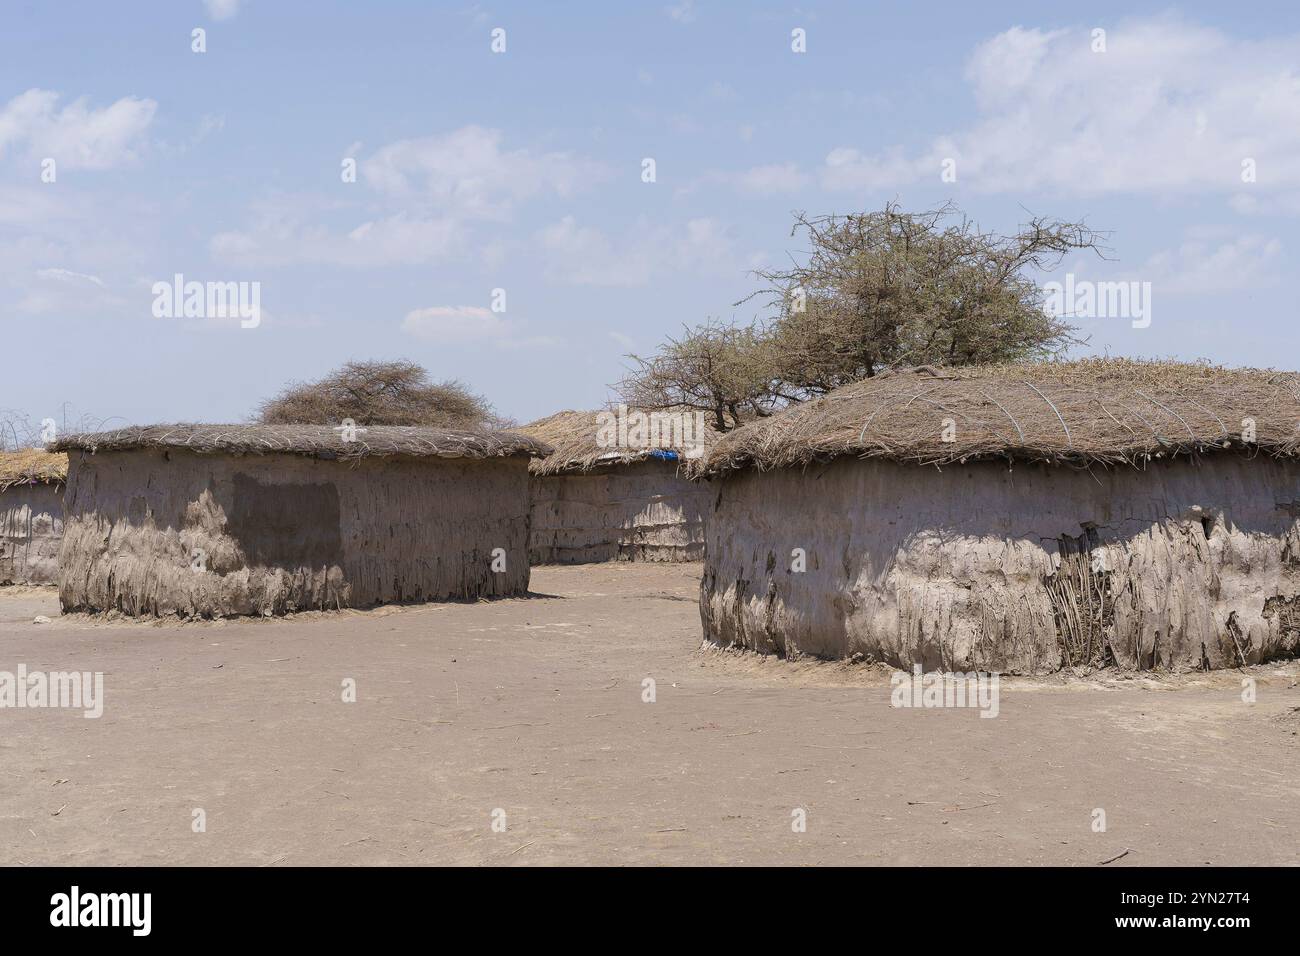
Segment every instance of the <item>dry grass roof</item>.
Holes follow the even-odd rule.
[[[523,426],[518,430],[550,446],[553,450],[550,455],[530,463],[530,471],[536,475],[588,472],[596,468],[627,464],[655,457],[666,458],[690,473],[702,459],[701,450],[706,451],[721,436],[710,426],[696,427],[700,420],[692,417],[690,431],[680,427],[674,430],[664,418],[657,430],[658,440],[651,443],[655,447],[634,447],[630,445],[602,445],[600,439],[601,413],[616,414],[617,408],[588,411],[566,410]],[[635,412],[647,415],[694,415],[689,411],[679,409],[655,412],[627,408],[627,419]],[[682,438],[695,440],[694,447],[688,447]]]
[[[1300,455],[1300,373],[1254,369],[1228,369],[1211,365],[1123,359],[1089,360],[956,368],[923,367],[883,374],[842,388],[731,432],[713,447],[701,467],[706,474],[747,467],[766,469],[801,465],[847,455],[934,464],[993,458],[1071,463],[1142,463],[1150,458],[1226,450],[1287,456]]]
[[[0,452],[0,492],[16,485],[38,483],[62,483],[66,481],[68,461],[66,454],[51,453],[39,448],[30,448],[9,452]]]
[[[510,432],[444,429],[415,426],[357,426],[355,441],[344,441],[342,429],[325,425],[265,425],[177,424],[127,428],[113,431],[68,435],[51,445],[55,451],[83,450],[92,452],[155,448],[179,448],[207,454],[251,454],[288,453],[327,459],[353,460],[366,457],[429,457],[478,459],[519,455],[544,456],[552,449],[528,436]]]

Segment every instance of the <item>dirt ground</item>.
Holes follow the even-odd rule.
[[[701,649],[697,599],[698,566],[606,565],[534,568],[531,598],[194,624],[62,619],[53,590],[0,589],[0,671],[104,671],[105,710],[98,720],[69,709],[0,709],[0,864],[1054,864],[1111,865],[1300,864],[1300,669],[1295,662],[1171,679],[1003,680],[998,718],[983,719],[977,710],[891,708],[888,671],[858,666],[789,662]],[[1242,677],[1256,679],[1257,702],[1242,702]],[[655,681],[655,702],[642,702],[645,678]],[[342,700],[347,679],[355,680],[356,702]],[[1106,832],[1092,831],[1097,809],[1105,811]],[[205,832],[194,832],[195,810],[204,812]]]

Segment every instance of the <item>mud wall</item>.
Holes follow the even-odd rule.
[[[58,554],[63,533],[63,485],[55,483],[36,483],[11,486],[0,494],[0,585],[15,584],[53,585],[57,580]]]
[[[367,458],[353,464],[288,455],[242,456],[200,455],[175,449],[98,453],[71,452],[58,583],[63,610],[119,610],[132,615],[233,616],[374,605],[379,603],[496,597],[527,592],[527,459]],[[492,570],[493,549],[505,549],[505,571]]]
[[[532,536],[530,544],[530,559],[533,564],[572,563],[618,560],[667,562],[701,560],[704,546],[704,515],[711,503],[712,490],[708,484],[694,483],[677,476],[675,463],[644,461],[585,474],[561,475],[530,478]]]
[[[802,471],[738,472],[722,480],[710,520],[700,608],[707,641],[773,653],[876,660],[907,668],[1046,673],[1071,665],[1182,671],[1202,667],[1223,668],[1296,654],[1300,646],[1300,463],[1225,455],[1200,461],[1155,462],[1147,470],[1094,468],[1091,472],[1039,465],[979,463],[939,469],[846,458]],[[806,571],[797,571],[796,547],[805,551]]]

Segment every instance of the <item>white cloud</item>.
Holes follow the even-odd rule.
[[[1243,40],[1169,16],[1124,21],[1108,29],[1106,52],[1092,52],[1090,28],[1050,31],[1014,27],[982,44],[972,55],[965,73],[982,117],[971,127],[936,137],[927,149],[865,154],[850,146],[832,149],[821,172],[825,186],[837,189],[887,187],[932,178],[938,184],[942,160],[955,159],[958,183],[983,191],[1053,190],[1076,195],[1215,192],[1298,186],[1300,172],[1300,36]],[[1258,184],[1243,187],[1240,170],[1246,157],[1258,163]]]
[[[147,268],[157,251],[156,205],[140,196],[88,190],[81,183],[60,181],[56,186],[38,184],[32,176],[25,185],[0,187],[0,315],[18,313],[55,315],[61,319],[91,318],[107,322],[130,314],[137,301],[129,289],[130,277]],[[148,298],[144,298],[139,311],[148,313]]]
[[[204,4],[210,17],[214,20],[220,21],[232,18],[238,14],[242,0],[204,0]]]
[[[1281,261],[1282,244],[1278,239],[1257,235],[1243,235],[1218,241],[1212,236],[1193,236],[1175,249],[1162,251],[1152,256],[1143,267],[1133,277],[1151,282],[1155,294],[1184,295],[1203,295],[1259,289],[1278,282],[1286,268]]]
[[[448,345],[485,345],[502,348],[537,347],[558,344],[553,338],[526,335],[522,323],[506,319],[486,308],[475,306],[433,306],[407,312],[401,326],[403,331],[416,337]]]
[[[741,268],[735,257],[733,244],[724,227],[712,218],[696,218],[675,229],[638,222],[625,232],[631,239],[618,243],[599,229],[578,224],[574,217],[569,216],[537,233],[536,240],[541,252],[544,273],[550,280],[577,285],[610,286],[639,286],[666,272],[733,273]]]
[[[446,135],[393,142],[360,163],[362,181],[376,191],[369,196],[367,219],[359,224],[337,222],[339,209],[356,209],[360,203],[282,197],[254,204],[255,219],[248,228],[224,231],[209,239],[212,254],[227,261],[263,266],[309,263],[359,267],[422,264],[461,254],[479,256],[485,261],[500,261],[501,241],[476,240],[474,223],[507,220],[518,202],[549,196],[566,197],[605,175],[604,167],[567,153],[501,149],[501,132],[469,125]],[[326,214],[336,220],[332,226],[321,221]],[[361,147],[354,142],[348,153]]]
[[[602,166],[566,152],[539,152],[527,149],[504,150],[501,131],[470,125],[445,135],[398,141],[384,146],[360,164],[365,181],[381,192],[397,198],[415,198],[438,202],[439,208],[474,217],[501,218],[509,214],[513,202],[548,194],[569,197],[584,185],[606,175]]]
[[[275,266],[311,263],[352,267],[366,267],[421,264],[445,258],[462,240],[460,224],[453,219],[412,217],[402,213],[367,221],[347,231],[304,222],[297,218],[268,213],[260,217],[249,230],[223,232],[212,237],[208,246],[214,256],[225,261],[250,266]]]
[[[360,163],[363,181],[377,191],[379,212],[357,226],[320,225],[321,203],[263,202],[251,227],[213,235],[209,245],[214,256],[232,262],[269,266],[296,263],[317,263],[355,267],[419,264],[446,258],[458,251],[499,258],[501,243],[486,242],[474,249],[473,222],[508,220],[517,203],[549,195],[568,196],[607,174],[602,166],[565,152],[540,152],[526,148],[503,150],[500,131],[467,125],[448,134],[389,143]],[[348,152],[359,150],[360,143],[353,143]]]
[[[868,156],[851,147],[837,147],[828,154],[821,172],[822,183],[825,188],[834,190],[865,191],[881,189],[918,179],[924,171],[933,170],[937,181],[939,167],[927,160],[910,159],[904,156],[900,149],[894,148],[885,153]]]
[[[580,226],[571,215],[541,230],[536,237],[543,256],[545,273],[550,279],[577,285],[632,286],[648,283],[650,276],[650,263],[645,257],[629,250],[617,250],[608,236],[594,227]]]
[[[1067,48],[1081,39],[1078,33],[1072,37],[1068,31],[1060,30],[1047,32],[1015,26],[978,47],[967,65],[967,77],[973,84],[978,105],[985,110],[1000,109],[1033,96],[1035,83],[1049,56],[1051,45],[1057,41],[1064,41],[1062,45]],[[1095,68],[1099,63],[1079,62],[1078,58],[1071,57],[1076,66]],[[1093,56],[1085,42],[1084,51]]]
[[[703,217],[689,220],[686,224],[685,234],[670,245],[670,262],[675,265],[693,264],[696,268],[705,270],[720,266],[725,268],[731,266],[733,246],[724,226],[715,219]]]
[[[48,267],[34,270],[37,281],[32,283],[13,283],[21,295],[13,307],[17,313],[32,315],[68,315],[89,310],[113,311],[123,304],[122,296],[109,294],[104,282],[97,276],[57,267]]]
[[[1246,191],[1249,187],[1243,186],[1243,191],[1234,194],[1229,200],[1230,207],[1236,212],[1244,216],[1283,216],[1300,215],[1300,192],[1296,191],[1266,193],[1259,191],[1252,192]]]
[[[486,10],[479,4],[475,4],[459,12],[460,15],[468,19],[475,24],[481,26],[489,22],[491,18],[490,12]]]
[[[796,163],[787,163],[756,166],[737,175],[734,182],[743,191],[765,195],[796,192],[806,188],[810,178],[800,170]]]
[[[223,131],[225,124],[225,115],[215,115],[205,114],[201,119],[195,132],[189,141],[188,146],[193,147],[198,145],[206,139],[211,133]]]
[[[45,268],[37,270],[35,274],[38,278],[69,283],[86,283],[95,285],[104,288],[104,283],[99,277],[61,268]]]
[[[53,222],[80,219],[86,210],[64,193],[42,186],[29,186],[25,187],[11,186],[0,186],[0,226],[15,226],[29,228],[47,226]]]
[[[101,109],[91,109],[82,97],[59,109],[59,93],[31,88],[0,107],[0,155],[14,148],[24,148],[30,159],[54,158],[59,169],[101,170],[133,162],[138,156],[140,139],[153,120],[157,107],[154,100],[125,97]]]
[[[696,19],[697,15],[694,5],[694,0],[681,0],[677,4],[665,8],[665,11],[672,20],[682,23],[691,23]]]

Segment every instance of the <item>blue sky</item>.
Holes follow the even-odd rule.
[[[287,381],[315,377],[351,358],[412,358],[438,378],[460,378],[519,421],[606,401],[630,351],[650,352],[666,335],[708,318],[751,320],[755,306],[732,306],[755,287],[749,270],[782,262],[803,247],[789,235],[791,212],[865,212],[891,200],[919,210],[951,199],[985,228],[1010,231],[1030,213],[1080,220],[1109,233],[1110,260],[1073,256],[1061,268],[1083,278],[1151,282],[1152,324],[1136,330],[1126,319],[1079,320],[1095,351],[1296,368],[1297,313],[1289,293],[1300,239],[1300,15],[1293,4],[813,3],[463,3],[189,0],[116,4],[16,1],[0,12],[0,408],[57,419],[61,409],[132,422],[242,420]],[[154,317],[152,286],[179,273],[198,282],[260,282],[263,322]],[[806,30],[806,53],[791,51],[793,29]],[[193,29],[206,30],[206,53],[192,52]],[[492,289],[505,289],[505,312],[491,312]],[[341,178],[344,158],[357,160],[356,182]],[[491,51],[493,29],[505,29],[505,52]],[[644,158],[655,159],[655,182],[641,181]],[[943,160],[955,161],[956,182],[941,181]],[[1255,181],[1242,182],[1242,160],[1254,160]],[[55,181],[42,182],[43,160],[54,159]],[[1093,30],[1105,30],[1105,51],[1094,51]]]

